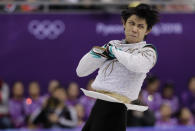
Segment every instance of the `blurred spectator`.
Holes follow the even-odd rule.
[[[19,128],[25,126],[25,121],[24,106],[24,95],[23,97],[24,90],[24,86],[22,82],[18,81],[14,83],[12,90],[12,97],[10,101],[9,102],[9,111],[10,115],[13,125],[15,128]]]
[[[42,100],[43,102],[48,98],[50,97],[52,93],[56,88],[60,86],[60,82],[57,80],[51,80],[50,82],[49,80],[48,89],[48,93],[46,93],[43,97],[42,95]]]
[[[1,80],[0,81],[0,129],[9,128],[11,128],[12,127],[11,122],[8,116],[8,111],[9,95],[9,88],[7,84]]]
[[[84,123],[84,121],[85,113],[84,108],[82,104],[77,104],[75,107],[77,114],[78,121],[77,126],[78,127],[82,127]]]
[[[144,111],[146,112],[142,112],[131,110],[130,109],[127,113],[127,125],[128,127],[135,126],[142,126],[140,127],[147,126],[154,126],[155,122],[156,118],[155,120],[155,116],[154,113],[150,110]]]
[[[59,87],[54,90],[52,95],[43,106],[42,108],[36,110],[33,114],[30,119],[31,122],[35,124],[41,123],[42,124],[44,128],[65,128],[76,127],[77,123],[77,115],[75,110],[71,107],[69,107],[65,104],[67,100],[67,96],[66,92],[64,88]]]
[[[73,106],[74,106],[79,103],[79,98],[78,100],[79,94],[79,87],[77,83],[75,82],[71,82],[68,87],[67,89],[68,99],[67,104]]]
[[[38,0],[27,0],[26,1],[30,3],[28,4],[24,4],[20,6],[20,10],[24,12],[28,12],[37,11],[41,9],[42,7],[38,4],[32,4],[34,3]]]
[[[26,106],[24,106],[25,108],[25,112],[27,119],[27,121],[30,116],[36,109],[41,107],[42,103],[42,101],[40,97],[40,87],[38,82],[35,81],[30,83],[28,88],[29,94],[29,98],[26,98],[24,105]]]
[[[143,102],[147,104],[151,110],[156,111],[159,109],[162,102],[162,98],[160,94],[157,92],[159,88],[160,84],[160,80],[155,76],[150,76],[147,78],[146,89],[142,91],[142,94]]]
[[[4,11],[9,12],[10,13],[15,11],[17,7],[15,4],[10,3],[10,4],[5,5],[4,7]]]
[[[92,108],[95,102],[95,99],[90,97],[88,97],[84,95],[80,97],[79,102],[81,104],[82,104],[85,110],[85,120],[87,120],[87,118],[88,118]],[[91,86],[92,82],[93,84],[94,79],[93,79],[89,80],[89,81],[86,88],[88,90],[93,90]]]
[[[116,11],[112,8],[119,10],[122,8],[124,8],[124,5],[126,2],[127,5],[129,1],[129,7],[134,7],[138,5],[140,3],[149,3],[153,4],[153,7],[157,7],[159,9],[163,11],[174,12],[179,12],[177,11],[184,12],[191,12],[195,9],[194,8],[193,2],[186,2],[183,0],[140,0],[134,1],[136,0],[131,1],[123,0],[5,0],[3,1],[8,1],[9,3],[5,5],[0,5],[0,9],[2,9],[7,12],[11,12],[18,11],[27,12],[46,11],[54,11],[58,10],[58,11],[70,9],[76,9],[74,10],[83,9],[91,9],[91,10],[95,9],[99,9],[105,11]],[[23,4],[19,4],[13,3],[16,1],[27,1],[28,3]],[[117,4],[121,2],[124,2],[123,4]],[[48,3],[43,3],[46,1]],[[167,3],[170,1],[171,1],[171,3]],[[48,2],[51,2],[49,5]],[[155,1],[159,1],[159,3],[157,2]],[[58,2],[60,3],[62,4],[58,4]],[[99,3],[101,4],[96,4]],[[81,1],[81,5],[80,3]]]
[[[80,0],[50,0],[54,2],[67,2],[67,3],[78,3]],[[90,0],[91,1],[91,0]],[[92,0],[93,1],[93,0]]]
[[[178,111],[179,107],[179,100],[177,96],[175,95],[174,94],[174,85],[171,83],[166,83],[162,90],[162,103],[168,103],[171,107],[173,113],[176,113]]]
[[[189,108],[195,116],[195,76],[194,76],[190,78],[188,82],[188,91],[184,92],[181,97],[182,102],[183,106],[185,106]]]
[[[153,111],[149,110],[142,112],[132,110],[128,110],[127,115],[127,126],[130,126],[128,127],[133,126],[154,126],[156,119]],[[141,92],[139,95],[138,101],[139,99],[139,103],[142,103],[143,99],[141,95]],[[145,105],[144,103],[141,105]]]
[[[194,121],[193,116],[191,112],[188,108],[183,108],[180,110],[178,124],[183,126],[187,126],[195,124],[194,123]]]
[[[193,6],[193,5],[188,3],[184,3],[183,4],[184,0],[166,0],[169,1],[176,2],[173,4],[168,4],[166,5],[164,10],[172,12],[171,11],[177,12],[180,11],[186,12],[187,11],[192,11],[194,7]]]
[[[3,5],[2,9],[6,12],[9,12],[10,13],[15,11],[17,7],[16,4],[13,3],[17,0],[0,0],[0,2],[3,1],[8,2],[8,4]]]
[[[157,119],[156,126],[166,126],[164,127],[172,126],[176,126],[177,124],[177,120],[175,118],[171,118],[172,113],[171,106],[168,104],[162,104],[160,108],[160,118],[158,121]]]
[[[55,89],[60,86],[60,82],[57,80],[51,80],[49,83],[48,87],[48,91],[49,95],[50,96]]]

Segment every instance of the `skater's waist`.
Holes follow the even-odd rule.
[[[131,100],[127,97],[123,95],[116,93],[102,90],[94,90],[94,91],[107,95],[112,97],[124,103],[130,104]]]

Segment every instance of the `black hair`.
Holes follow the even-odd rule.
[[[164,84],[164,88],[162,89],[168,89],[166,88],[174,89],[174,83],[172,82],[167,82]]]
[[[174,92],[174,83],[172,82],[166,82],[163,87],[162,90],[162,97],[165,98],[172,98],[174,94],[175,90]],[[169,90],[170,91],[171,89],[171,95],[172,93],[171,97],[169,93],[167,97],[165,90],[166,91]]]
[[[146,80],[146,84],[149,85],[157,81],[160,81],[158,77],[153,75],[149,75]]]
[[[127,20],[130,16],[135,15],[146,20],[147,26],[147,30],[152,29],[153,25],[155,25],[158,21],[159,23],[159,13],[156,8],[146,4],[139,4],[139,5],[135,7],[131,7],[122,11],[121,14],[122,20],[123,18],[123,20],[125,24]]]
[[[66,93],[66,89],[61,85],[60,85],[56,86],[57,87],[53,90],[52,94],[53,93],[59,90],[64,90]]]

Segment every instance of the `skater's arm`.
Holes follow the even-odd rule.
[[[157,56],[156,52],[153,48],[149,47],[145,47],[143,48],[142,48],[135,54],[128,53],[117,49],[115,48],[112,49],[114,55],[120,63],[124,65],[127,69],[134,72],[145,73],[149,72],[149,71],[155,64],[157,60]]]
[[[100,67],[106,60],[106,58],[96,54],[91,50],[91,51],[84,55],[80,61],[77,67],[76,72],[79,77],[82,77],[90,75],[92,73]]]

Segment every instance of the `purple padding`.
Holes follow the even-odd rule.
[[[37,80],[40,82],[43,92],[47,90],[48,81],[52,79],[59,79],[64,84],[66,84],[73,80],[78,81],[81,87],[85,88],[88,79],[95,76],[95,74],[85,78],[78,78],[75,71],[78,63],[82,56],[95,45],[102,45],[113,39],[121,39],[124,37],[119,14],[95,14],[91,13],[92,14],[28,14],[0,15],[0,34],[1,38],[0,47],[0,76],[9,83],[11,83],[16,80],[23,80],[26,86],[30,80]],[[169,80],[174,80],[176,84],[176,88],[178,92],[185,90],[187,85],[186,83],[189,76],[194,75],[195,73],[194,66],[195,68],[195,55],[194,51],[195,47],[195,38],[194,36],[195,32],[194,28],[195,18],[195,14],[161,14],[161,23],[154,27],[151,34],[148,37],[148,43],[151,43],[155,45],[158,51],[158,60],[157,64],[152,71],[153,73],[158,75],[162,81]]]

